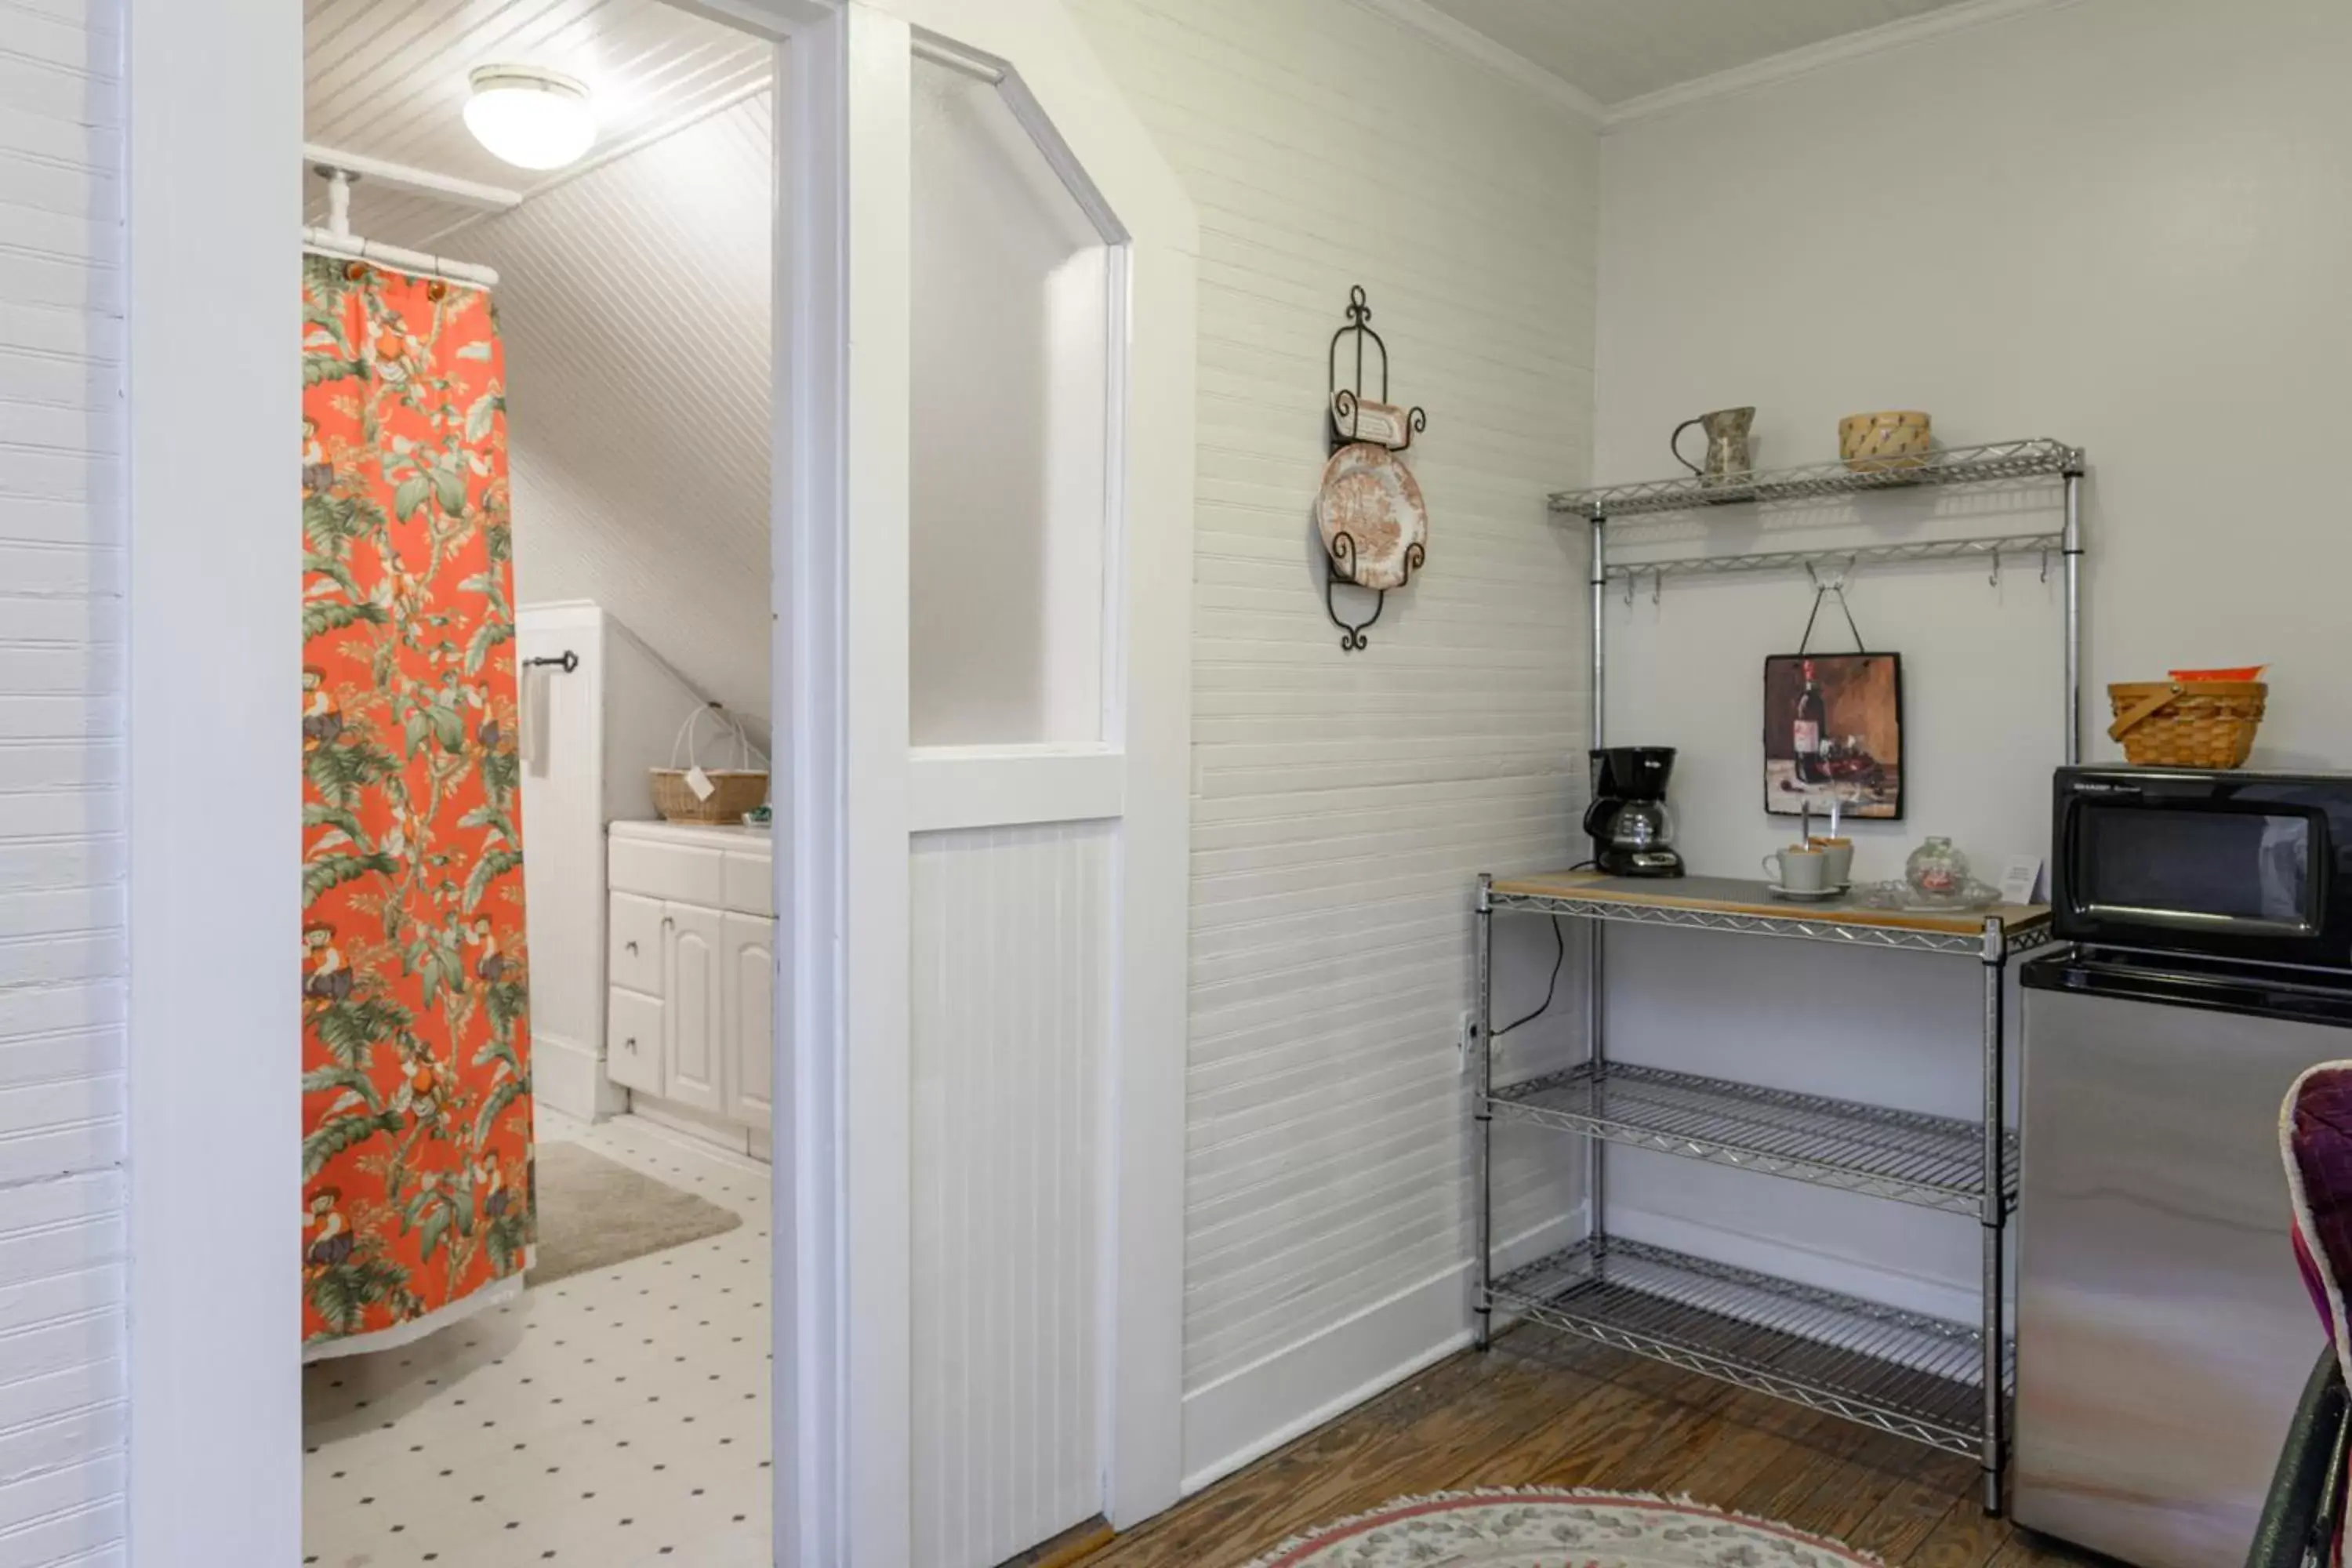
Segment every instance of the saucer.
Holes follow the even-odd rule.
[[[1792,889],[1778,884],[1766,883],[1768,889],[1776,897],[1790,900],[1808,902],[1830,900],[1845,896],[1853,885],[1848,882],[1832,887],[1818,889]]]

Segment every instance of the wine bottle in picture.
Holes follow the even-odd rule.
[[[1802,665],[1803,686],[1795,702],[1793,719],[1793,754],[1795,777],[1803,784],[1825,784],[1830,778],[1821,752],[1827,710],[1816,678],[1814,662],[1807,658]]]

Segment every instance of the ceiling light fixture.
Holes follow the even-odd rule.
[[[593,146],[597,132],[585,86],[573,79],[531,66],[489,65],[476,68],[470,76],[471,95],[463,112],[467,129],[488,152],[508,163],[530,170],[554,170],[575,162]]]

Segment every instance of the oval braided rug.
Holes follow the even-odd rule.
[[[1395,1500],[1370,1512],[1316,1528],[1256,1560],[1249,1568],[1439,1568],[1454,1564],[1484,1568],[1841,1568],[1880,1561],[1841,1544],[1765,1521],[1745,1519],[1692,1503],[1637,1494],[1548,1489],[1485,1489]]]

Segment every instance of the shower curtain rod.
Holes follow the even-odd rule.
[[[363,239],[351,232],[349,221],[351,182],[358,176],[342,169],[320,163],[316,170],[328,182],[329,226],[304,227],[303,245],[307,250],[360,259],[405,272],[439,277],[451,281],[489,289],[498,287],[500,278],[493,268],[449,259],[427,253]]]

